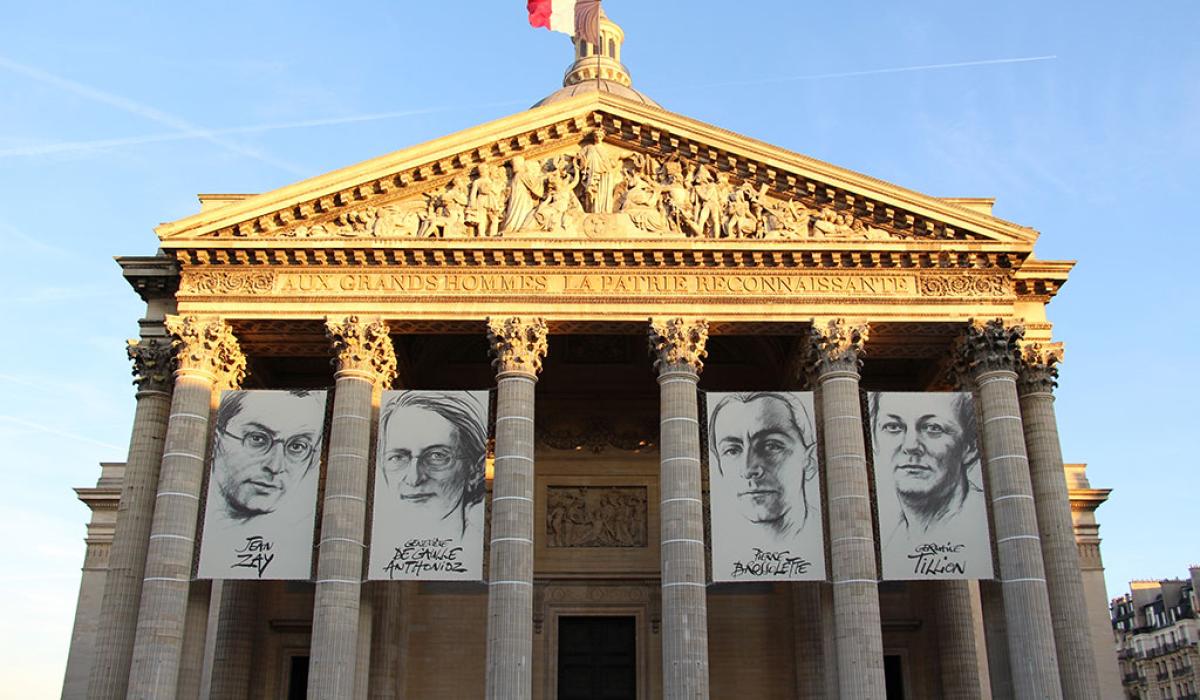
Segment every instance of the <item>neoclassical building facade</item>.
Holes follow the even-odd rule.
[[[580,42],[562,89],[525,112],[264,194],[202,196],[200,213],[159,226],[157,255],[118,258],[126,278],[147,304],[139,338],[130,342],[138,401],[126,464],[108,466],[97,488],[80,492],[96,513],[64,698],[723,698],[1119,698],[1113,651],[1091,634],[1106,602],[1077,545],[1072,506],[1095,546],[1095,492],[1067,488],[1052,393],[1062,352],[1045,312],[1073,265],[1035,257],[1036,230],[992,216],[992,200],[930,197],[671,113],[635,89],[619,58],[623,34],[605,18],[599,47]],[[492,391],[484,582],[365,582],[371,463],[381,391],[393,388]],[[331,390],[311,581],[209,581],[194,578],[206,463],[220,391],[233,388]],[[995,563],[994,581],[882,581],[863,417],[864,391],[973,391],[978,411]],[[825,582],[710,583],[711,529],[703,391],[814,391],[828,576]]]

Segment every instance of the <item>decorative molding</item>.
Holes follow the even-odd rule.
[[[653,451],[657,448],[654,442],[655,428],[619,431],[608,419],[598,416],[592,416],[584,421],[582,425],[556,426],[539,425],[536,434],[537,440],[551,449],[580,451],[586,450],[594,454],[599,454],[609,447],[636,453]]]
[[[841,317],[822,322],[815,319],[809,333],[809,340],[805,365],[807,372],[813,379],[833,371],[850,371],[857,372],[862,363],[862,358],[865,353],[864,347],[869,337],[870,328],[867,322],[851,322]]]
[[[708,337],[708,322],[702,319],[676,318],[650,318],[649,340],[650,351],[654,359],[654,367],[656,371],[663,372],[681,366],[686,366],[699,375],[703,368],[703,360],[708,354],[705,348]]]
[[[1003,297],[1012,295],[1010,279],[1004,275],[973,275],[964,273],[948,275],[942,274],[923,274],[918,277],[918,287],[921,296],[954,297]]]
[[[1064,358],[1064,348],[1062,343],[1024,343],[1021,348],[1021,362],[1018,375],[1018,388],[1021,394],[1038,393],[1052,393],[1056,387],[1059,373],[1058,366]]]
[[[172,343],[179,371],[184,372],[192,371],[206,373],[214,378],[214,388],[219,389],[235,388],[240,386],[247,373],[246,359],[230,326],[222,319],[214,317],[181,316],[167,315],[164,320],[165,328],[174,338]]]
[[[959,381],[964,383],[981,373],[992,371],[1018,371],[1021,361],[1021,345],[1025,331],[1024,326],[999,318],[987,320],[973,319],[969,321],[963,334],[957,342],[954,354],[955,358],[955,371],[959,377]]]
[[[494,365],[499,373],[514,372],[526,374],[536,377],[542,369],[542,362],[548,351],[548,328],[545,320],[540,318],[524,319],[517,317],[487,318],[487,332]]]
[[[326,334],[332,346],[334,357],[331,362],[338,372],[351,371],[365,373],[375,378],[376,383],[385,388],[390,387],[397,376],[397,360],[387,324],[378,319],[366,319],[352,315],[338,318],[332,317],[326,320]]]
[[[182,276],[181,290],[184,294],[203,295],[262,295],[271,293],[275,289],[276,272],[266,272],[195,271],[185,270]]]
[[[174,371],[176,367],[175,348],[170,341],[152,338],[143,340],[132,339],[128,340],[126,350],[128,358],[132,361],[133,382],[142,391],[169,392],[172,387]]]
[[[549,486],[546,491],[546,528],[547,546],[553,548],[587,548],[598,547],[621,548],[643,548],[647,546],[647,488],[643,486],[581,486],[577,487]]]

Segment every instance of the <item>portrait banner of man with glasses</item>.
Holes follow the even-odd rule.
[[[994,576],[974,398],[971,393],[905,392],[877,392],[868,394],[868,431],[873,457],[883,579],[898,580],[989,579]]]
[[[824,580],[826,575],[820,488],[812,392],[758,392],[706,393],[708,458],[712,531],[712,578],[714,582],[735,582],[781,580]]]
[[[404,391],[384,391],[378,432],[368,580],[482,580],[485,468],[487,452],[489,394],[485,391]]]
[[[311,574],[316,509],[326,411],[327,391],[300,391],[258,390],[254,391],[226,391],[222,395],[215,422],[197,576],[204,579],[277,579],[308,580]]]

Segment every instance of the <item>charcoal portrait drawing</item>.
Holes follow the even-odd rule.
[[[385,392],[380,416],[375,475],[369,578],[377,580],[480,580],[482,573],[482,541],[484,510],[488,392],[412,390]]]
[[[791,392],[707,393],[710,496],[712,519],[713,581],[785,580],[821,580],[825,577],[823,534],[816,440],[811,393]]]

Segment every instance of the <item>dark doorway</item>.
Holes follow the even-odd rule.
[[[288,683],[288,700],[307,700],[309,666],[310,656],[291,656],[290,661]]]
[[[898,655],[885,655],[884,661],[886,696],[887,700],[904,700],[905,696],[904,687],[902,658]]]
[[[636,700],[636,637],[635,618],[628,617],[580,616],[582,617],[559,617],[558,670],[558,700]]]

